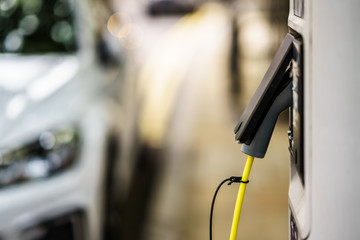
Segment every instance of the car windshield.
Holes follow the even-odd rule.
[[[75,36],[73,12],[74,10],[73,2],[69,0],[0,0],[0,53],[10,53],[31,54],[53,52],[73,52],[77,49]]]

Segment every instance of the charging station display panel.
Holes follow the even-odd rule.
[[[235,128],[234,131],[236,135],[235,139],[241,143],[250,144],[257,131],[260,126],[273,102],[277,96],[288,84],[288,82],[284,82],[284,76],[292,58],[292,43],[294,38],[291,34],[287,34],[275,56],[263,79],[249,103],[242,115],[239,122]]]

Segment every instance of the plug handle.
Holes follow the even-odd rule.
[[[256,158],[262,158],[265,156],[273,131],[279,114],[287,108],[291,106],[293,102],[292,93],[292,83],[290,82],[286,88],[277,96],[274,102],[270,108],[261,125],[253,139],[249,145],[245,144],[242,145],[241,151],[246,154],[252,156]]]

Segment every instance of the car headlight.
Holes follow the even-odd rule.
[[[73,127],[67,127],[51,131],[43,131],[35,140],[15,149],[5,150],[1,151],[0,166],[0,187],[8,186],[13,184],[37,179],[46,178],[64,171],[73,165],[77,156],[79,151],[80,139],[77,128]]]

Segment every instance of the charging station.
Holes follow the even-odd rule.
[[[359,178],[360,161],[359,134],[360,111],[357,109],[360,102],[360,73],[359,69],[360,43],[360,13],[360,2],[349,0],[336,1],[332,0],[290,0],[290,9],[288,23],[291,32],[296,38],[293,45],[293,105],[290,112],[289,140],[290,162],[289,211],[290,226],[289,239],[293,240],[302,239],[316,240],[327,239],[360,239],[360,188],[356,185]]]

